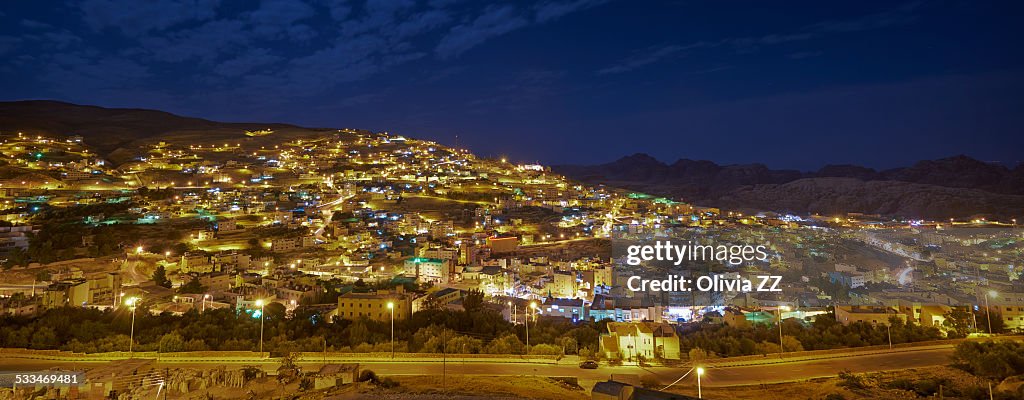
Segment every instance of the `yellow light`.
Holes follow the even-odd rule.
[[[140,254],[143,253],[144,250],[142,246],[138,246],[136,249],[136,253]]]
[[[536,302],[531,302],[530,305],[530,307],[536,309],[537,307],[537,306]]]
[[[394,307],[394,303],[392,302],[388,302],[387,304],[387,308],[389,309],[393,309]]]
[[[129,306],[135,306],[140,299],[139,297],[130,297],[125,300],[125,304]]]
[[[994,290],[990,290],[988,294],[993,298],[996,298],[998,295],[998,293]]]
[[[265,304],[264,303],[262,299],[257,299],[255,303],[256,306],[261,307]]]
[[[700,375],[704,375],[705,371],[706,370],[702,367],[698,367],[696,370],[697,373],[700,377]]]

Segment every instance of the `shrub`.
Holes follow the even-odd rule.
[[[849,389],[863,389],[865,386],[862,377],[847,370],[846,371],[840,372],[838,376],[841,381],[838,385]]]
[[[379,380],[377,376],[374,371],[370,370],[365,370],[360,373],[358,381],[361,382],[368,382],[377,383]]]

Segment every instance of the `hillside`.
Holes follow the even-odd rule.
[[[281,136],[298,136],[314,134],[325,131],[325,129],[312,129],[277,123],[228,123],[181,116],[161,111],[137,109],[107,108],[44,100],[0,102],[0,132],[8,133],[17,131],[41,133],[53,135],[81,135],[90,146],[116,163],[124,162],[132,156],[132,149],[144,143],[161,140],[180,143],[209,144],[221,143],[226,140],[236,140],[246,138],[245,131],[267,129],[274,130],[278,142]],[[249,141],[259,141],[261,138],[248,138]]]

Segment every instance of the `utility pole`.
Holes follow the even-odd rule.
[[[442,328],[442,332],[443,364],[442,387],[442,393],[446,391],[446,332],[445,328]]]

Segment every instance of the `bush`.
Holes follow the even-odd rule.
[[[838,385],[849,389],[863,389],[865,386],[862,377],[847,370],[846,371],[840,372],[838,376],[841,381]]]
[[[957,345],[953,355],[954,365],[974,375],[988,378],[1001,380],[1011,376],[1024,374],[1024,344],[1011,341],[1001,341],[997,342],[963,342]]]
[[[360,373],[358,381],[361,382],[369,382],[376,383],[379,381],[377,376],[374,371],[370,370],[365,370]]]
[[[535,355],[562,355],[562,348],[556,345],[544,344],[532,345],[530,349],[530,354]]]

